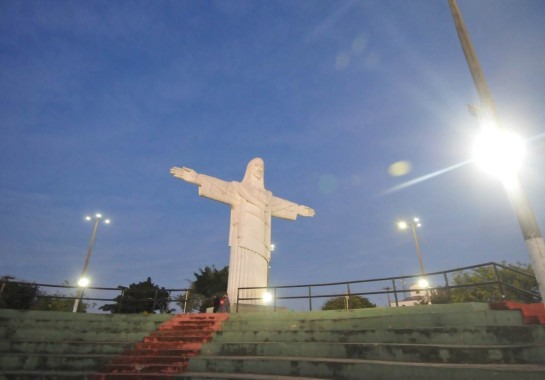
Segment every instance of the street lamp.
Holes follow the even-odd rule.
[[[417,234],[416,229],[422,226],[420,219],[415,217],[412,221],[408,223],[405,221],[399,221],[397,225],[400,230],[404,230],[410,227],[414,238],[415,245],[418,258],[420,270],[422,277],[418,280],[418,284],[421,289],[426,289],[426,297],[428,298],[428,302],[431,303],[429,292],[427,289],[430,283],[424,278],[425,272],[422,255],[419,243]]]
[[[400,230],[405,230],[410,227],[412,231],[418,258],[421,275],[425,275],[425,271],[421,251],[417,234],[416,229],[422,226],[421,222],[420,222],[419,218],[413,218],[413,220],[409,222],[404,221],[400,221],[396,224]]]
[[[267,261],[267,282],[266,280],[267,286],[269,286],[269,282],[270,270],[271,267],[270,264],[272,257],[272,253],[274,252],[275,248],[275,244],[274,243],[270,244],[270,249],[269,258]]]
[[[86,256],[81,276],[78,281],[78,285],[80,288],[79,296],[76,298],[73,309],[73,312],[76,313],[83,296],[85,287],[89,286],[89,280],[86,276],[87,272],[87,269],[92,251],[96,237],[99,223],[102,221],[106,224],[110,224],[110,219],[104,219],[103,214],[98,213],[93,216],[95,217],[87,216],[86,215],[85,220],[90,221],[94,218],[95,222],[92,232],[91,238]]]
[[[542,299],[545,297],[545,243],[531,205],[518,178],[515,170],[510,170],[509,176],[501,175],[502,181],[517,217],[523,237],[530,255],[538,286]],[[494,100],[485,78],[461,15],[456,0],[448,0],[454,22],[461,45],[481,103],[480,121],[483,133],[493,133],[496,137],[492,138],[495,148],[491,151],[507,151],[501,147],[509,138],[498,137],[505,133],[500,128],[500,124],[498,119]],[[506,149],[515,151],[520,148],[510,148]],[[503,169],[510,165],[503,165]],[[488,161],[494,162],[495,158]]]

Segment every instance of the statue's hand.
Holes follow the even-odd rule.
[[[315,210],[307,206],[300,205],[299,207],[298,214],[303,216],[310,217],[314,217],[315,215]]]
[[[170,171],[171,174],[176,177],[184,180],[190,183],[196,183],[197,179],[197,172],[192,169],[185,167],[181,168],[177,167],[173,167]]]

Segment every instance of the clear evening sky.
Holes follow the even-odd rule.
[[[198,197],[197,187],[170,176],[171,166],[186,166],[224,180],[241,180],[248,161],[256,156],[265,159],[265,186],[278,196],[316,209],[316,218],[273,219],[272,237],[276,247],[272,260],[271,285],[329,282],[415,274],[420,270],[411,235],[396,229],[398,219],[419,216],[424,226],[418,231],[426,270],[437,271],[493,261],[531,262],[504,188],[470,164],[396,191],[391,188],[468,160],[479,123],[467,106],[478,101],[446,0],[381,1],[28,1],[0,0],[0,274],[35,282],[59,284],[66,280],[75,283],[80,275],[93,226],[83,216],[100,211],[113,220],[111,225],[100,226],[88,272],[95,286],[118,286],[151,279],[166,288],[186,287],[197,270],[211,264],[219,268],[228,264],[229,206]],[[542,229],[545,225],[545,117],[545,2],[541,0],[459,0],[459,5],[498,108],[503,127],[512,128],[529,141],[521,177]],[[410,161],[410,172],[393,176],[388,167],[398,161]]]

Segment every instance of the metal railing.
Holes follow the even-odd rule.
[[[406,282],[423,277],[436,286],[425,288],[428,293],[443,292],[449,300],[452,293],[459,289],[478,288],[497,288],[500,299],[482,299],[476,301],[487,302],[500,301],[504,299],[507,293],[521,295],[534,302],[538,302],[542,299],[537,291],[537,281],[534,289],[522,289],[502,278],[507,273],[514,274],[535,282],[535,277],[527,273],[502,264],[492,262],[487,263],[420,275],[411,275],[339,282],[280,286],[239,288],[237,293],[236,312],[238,312],[238,305],[247,301],[259,301],[254,303],[262,304],[261,298],[240,296],[246,291],[272,292],[272,302],[273,310],[283,306],[278,303],[293,301],[307,303],[306,309],[312,311],[315,306],[316,300],[330,298],[360,296],[372,298],[384,296],[388,297],[388,306],[399,306],[402,301],[412,290],[406,288]],[[183,313],[187,312],[190,289],[162,289],[156,289],[154,296],[138,300],[131,297],[131,302],[148,302],[153,301],[153,310],[158,305],[165,305],[158,312],[165,313],[171,312],[170,305],[175,300]],[[117,303],[117,311],[121,311],[128,287],[123,287],[110,288],[106,287],[87,287],[83,301],[90,302]],[[460,283],[456,275],[466,271],[491,267],[492,278],[469,283]],[[64,292],[80,288],[78,286],[64,285],[57,285],[11,281],[11,278],[1,278],[0,297],[6,284],[10,282],[45,288],[62,289]],[[46,294],[38,292],[37,298],[76,300],[77,296],[69,294]],[[169,294],[166,298],[159,295],[165,291]],[[389,300],[391,295],[395,301]],[[116,292],[112,298],[112,292]]]
[[[422,274],[379,278],[363,280],[297,285],[258,287],[249,287],[239,288],[237,294],[236,310],[238,313],[238,304],[248,300],[252,303],[262,303],[259,297],[242,297],[241,295],[248,291],[267,292],[272,292],[271,297],[274,312],[279,305],[277,301],[304,300],[308,301],[308,310],[313,311],[313,301],[317,299],[358,296],[370,297],[383,295],[388,297],[388,306],[394,305],[398,306],[406,294],[412,292],[404,286],[408,280],[419,279],[423,277],[435,285],[419,290],[425,290],[429,295],[439,291],[446,293],[446,297],[450,299],[452,290],[467,288],[497,287],[503,301],[507,290],[523,295],[535,302],[540,302],[541,298],[538,292],[531,289],[522,289],[505,281],[500,274],[500,269],[535,281],[535,277],[527,273],[502,264],[491,262],[487,263],[442,271]],[[462,284],[454,283],[453,275],[459,274],[464,271],[492,267],[493,279],[483,279],[482,281]],[[394,302],[390,302],[390,296],[394,297]],[[499,300],[479,300],[489,302]],[[443,285],[439,285],[442,281]]]
[[[151,303],[151,307],[154,311],[158,309],[160,313],[168,313],[170,310],[170,303],[182,299],[184,303],[180,305],[181,311],[186,314],[190,289],[173,289],[155,288],[153,296],[145,298],[137,297],[133,297],[139,290],[130,289],[131,296],[126,294],[129,288],[121,286],[115,288],[105,287],[85,287],[85,291],[87,295],[80,299],[85,302],[100,302],[104,304],[109,303],[116,304],[117,312],[121,312],[124,301],[129,301],[132,303]],[[35,287],[40,289],[55,289],[58,291],[54,294],[49,294],[39,291],[35,295],[35,299],[60,299],[72,301],[79,299],[79,295],[66,294],[72,290],[82,289],[80,287],[71,285],[59,285],[13,281],[6,279],[1,279],[0,296],[1,296],[7,283],[13,283]],[[175,297],[175,293],[179,293],[180,297]],[[146,289],[145,294],[150,292]],[[166,292],[168,296],[162,295]]]

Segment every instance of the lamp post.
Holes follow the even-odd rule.
[[[538,286],[542,299],[545,295],[545,244],[531,205],[514,169],[509,173],[504,173],[507,168],[503,167],[504,172],[500,175],[517,217],[523,237],[530,255]],[[493,97],[484,76],[457,4],[456,0],[448,0],[449,5],[460,42],[481,103],[480,121],[483,131],[497,137],[489,143],[495,143],[495,151],[503,155],[508,151],[503,145],[506,140],[505,133],[501,130]],[[494,158],[488,162],[496,163]]]
[[[408,223],[405,221],[399,221],[397,225],[399,229],[404,230],[410,227],[413,235],[414,240],[420,268],[420,272],[422,276],[419,280],[418,284],[422,289],[426,289],[426,294],[427,302],[431,305],[431,298],[428,289],[427,289],[429,285],[428,281],[424,278],[425,272],[422,255],[416,229],[422,226],[420,219],[415,217],[412,221]]]
[[[110,219],[104,219],[102,214],[98,213],[94,217],[95,223],[92,232],[91,238],[85,260],[81,276],[78,281],[78,285],[80,288],[79,296],[76,298],[73,309],[73,312],[76,313],[83,296],[85,287],[89,286],[89,281],[86,276],[87,272],[87,269],[92,251],[96,237],[98,228],[100,221],[104,221],[105,224],[110,224]],[[94,220],[92,216],[87,216],[84,218],[88,221]]]
[[[412,232],[415,244],[421,274],[424,276],[425,272],[422,255],[416,229],[422,226],[420,222],[419,218],[413,218],[412,222],[400,221],[396,224],[400,230],[404,230],[410,227]]]
[[[272,253],[274,252],[275,248],[275,244],[273,243],[274,244],[270,244],[270,256],[267,262],[267,287],[269,286],[269,282],[270,270],[271,267],[270,264],[272,257]]]

